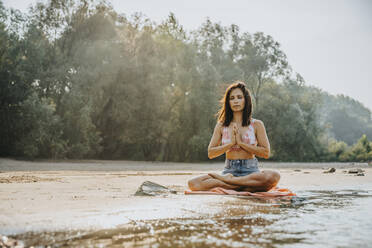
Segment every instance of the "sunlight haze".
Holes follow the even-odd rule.
[[[235,24],[239,26],[241,31],[252,33],[260,31],[270,35],[282,45],[283,51],[287,54],[289,62],[293,69],[304,77],[306,84],[318,87],[332,94],[344,94],[362,102],[367,108],[372,109],[372,99],[371,95],[372,77],[371,63],[372,51],[372,2],[367,0],[347,1],[323,1],[319,0],[313,1],[297,1],[293,0],[277,1],[266,0],[262,1],[213,1],[209,0],[203,1],[173,1],[169,0],[157,1],[147,1],[143,0],[131,1],[110,0],[116,12],[124,13],[128,16],[140,11],[158,24],[167,17],[170,12],[174,13],[182,25],[188,30],[197,29],[208,17],[214,22],[219,22],[225,26]],[[37,2],[30,0],[4,0],[5,6],[19,9],[25,11],[29,5]]]

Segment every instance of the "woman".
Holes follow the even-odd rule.
[[[278,172],[267,170],[260,172],[258,168],[258,162],[255,156],[265,158],[269,158],[270,152],[270,146],[264,125],[262,121],[252,118],[252,102],[250,93],[244,83],[238,81],[230,85],[227,89],[221,102],[222,106],[218,114],[218,120],[213,133],[208,149],[208,157],[211,159],[226,153],[225,167],[221,175],[216,173],[212,173],[192,179],[188,183],[190,190],[200,190],[204,191],[216,187],[222,187],[228,189],[232,189],[253,192],[258,192],[267,191],[276,185],[281,177]]]

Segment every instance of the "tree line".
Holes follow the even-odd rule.
[[[214,128],[220,99],[227,85],[236,80],[242,80],[247,84],[253,96],[254,108],[253,117],[264,121],[272,148],[271,161],[372,161],[372,143],[367,139],[372,137],[371,111],[360,103],[346,96],[333,96],[317,88],[307,86],[304,79],[292,69],[278,42],[272,36],[259,32],[253,34],[241,31],[237,25],[223,26],[208,19],[196,30],[186,31],[172,13],[159,25],[140,13],[129,16],[116,12],[109,2],[89,0],[51,0],[34,4],[27,13],[5,8],[0,0],[0,156],[8,156],[30,158],[79,158],[179,161],[207,161],[207,147]]]

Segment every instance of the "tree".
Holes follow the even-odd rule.
[[[62,139],[62,126],[59,117],[55,115],[55,106],[52,100],[44,98],[40,99],[36,93],[33,93],[24,101],[20,105],[20,118],[23,124],[23,126],[17,130],[24,135],[21,136],[16,144],[16,149],[18,150],[18,154],[31,158],[43,157],[58,158],[63,158],[64,156],[66,143]]]
[[[292,80],[288,80],[282,86],[272,81],[265,84],[263,89],[262,104],[265,108],[258,109],[255,113],[255,117],[264,121],[268,135],[272,148],[272,159],[284,161],[306,161],[319,159],[322,152],[326,147],[320,142],[320,138],[323,133],[321,127],[318,122],[317,108],[319,107],[319,96],[310,91],[300,83]]]
[[[24,134],[19,131],[22,127],[21,110],[20,103],[26,99],[31,93],[31,83],[25,79],[28,72],[23,66],[25,59],[25,51],[27,48],[27,44],[22,41],[21,35],[23,31],[21,30],[22,26],[21,24],[24,20],[24,16],[18,11],[9,11],[5,9],[1,0],[0,2],[0,88],[0,115],[1,119],[0,124],[0,156],[6,156],[17,155],[15,145]]]
[[[372,142],[369,142],[369,141],[366,136],[367,135],[362,135],[362,136],[358,141],[357,143],[352,146],[349,157],[351,161],[360,161],[365,162],[372,161]]]
[[[322,105],[319,111],[320,117],[319,121],[324,127],[328,126],[327,130],[329,136],[334,138],[337,140],[341,140],[350,145],[354,144],[364,133],[368,137],[372,137],[372,116],[371,111],[360,103],[348,97],[341,95],[334,96],[324,92],[321,94],[322,98]]]
[[[245,32],[242,36],[237,61],[239,66],[243,72],[243,79],[249,83],[255,102],[257,108],[261,107],[259,104],[261,91],[265,83],[269,82],[269,81],[280,77],[287,78],[290,76],[291,70],[284,52],[280,48],[280,44],[273,39],[270,35],[266,35],[260,32],[253,34],[253,36]]]

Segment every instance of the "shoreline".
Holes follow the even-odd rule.
[[[145,161],[112,160],[47,160],[27,161],[4,158],[0,158],[0,172],[3,171],[125,171],[129,170],[138,171],[165,170],[175,170],[179,171],[186,170],[200,171],[215,170],[221,170],[224,166],[224,162],[213,162],[193,163],[171,162]],[[353,168],[372,168],[372,165],[365,162],[303,162],[270,162],[259,160],[259,167],[263,169],[282,169],[286,168],[301,169],[326,169],[332,167],[340,169]]]

